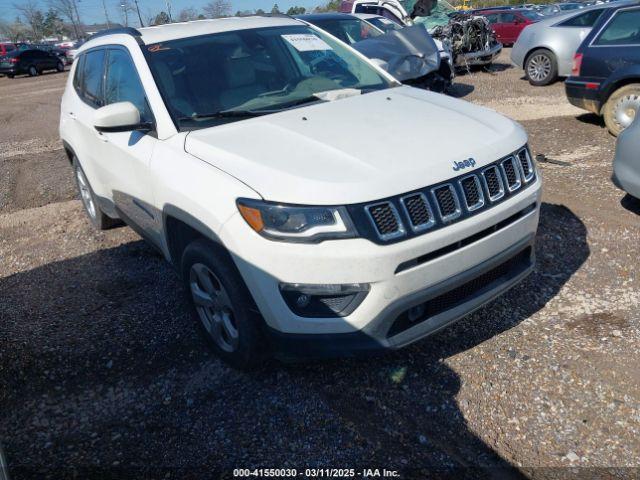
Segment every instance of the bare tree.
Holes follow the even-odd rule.
[[[192,7],[188,7],[183,9],[179,12],[178,19],[178,21],[183,22],[195,20],[198,18],[198,12]]]
[[[82,24],[79,14],[77,0],[49,0],[49,6],[61,16],[72,24],[73,31],[76,38],[81,38],[84,34]]]
[[[28,35],[28,31],[22,23],[17,21],[12,23],[8,23],[0,20],[0,34],[1,34],[12,42],[14,43],[26,40]]]
[[[232,3],[228,0],[213,0],[206,4],[203,9],[206,15],[211,18],[218,18],[222,17],[231,16],[232,12]]]
[[[26,0],[23,2],[13,4],[14,9],[18,11],[23,20],[24,20],[31,30],[33,40],[40,40],[43,35],[43,29],[44,17],[42,11],[39,9],[37,0]]]

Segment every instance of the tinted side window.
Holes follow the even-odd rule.
[[[105,79],[105,105],[126,101],[133,103],[140,112],[142,121],[151,121],[151,116],[143,87],[140,80],[135,67],[128,53],[119,49],[113,49],[109,51],[107,63],[107,71]]]
[[[490,24],[494,24],[498,22],[498,15],[496,14],[490,14],[492,15],[487,15],[486,17]]]
[[[611,46],[632,45],[640,45],[640,10],[630,10],[628,11],[619,11],[608,24],[595,43],[597,45]]]
[[[499,19],[500,23],[514,23],[516,18],[514,14],[510,13],[502,13],[499,15]]]
[[[560,24],[560,26],[575,27],[592,27],[600,16],[604,10],[602,8],[597,10],[592,10],[576,16]]]
[[[82,90],[84,99],[92,106],[99,107],[103,105],[102,86],[102,82],[104,70],[104,66],[105,50],[94,50],[86,53],[83,68],[82,81],[83,85]]]

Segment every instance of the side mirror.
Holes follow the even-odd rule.
[[[389,66],[387,62],[381,59],[377,58],[373,58],[369,60],[376,65],[382,69],[386,71],[388,71]]]
[[[124,132],[137,130],[140,131],[148,131],[152,129],[152,124],[141,122],[140,111],[130,102],[119,102],[102,107],[95,111],[94,116],[94,127],[99,132]]]

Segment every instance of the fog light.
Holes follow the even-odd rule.
[[[409,309],[407,313],[408,320],[411,322],[414,322],[422,318],[426,310],[425,306],[424,304],[420,304]]]
[[[351,314],[362,302],[370,290],[370,284],[280,284],[280,291],[289,308],[298,316],[316,318],[341,317]]]

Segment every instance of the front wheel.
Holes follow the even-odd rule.
[[[530,84],[534,86],[543,86],[548,85],[554,82],[558,79],[558,72],[557,61],[553,53],[544,49],[537,49],[527,59],[525,65],[525,72]]]
[[[99,230],[106,230],[120,224],[119,220],[113,219],[105,214],[100,208],[95,194],[82,168],[75,157],[73,161],[74,174],[79,193],[84,208],[93,226]]]
[[[232,261],[222,247],[204,239],[197,239],[187,246],[182,256],[181,267],[184,285],[189,294],[195,319],[199,324],[207,342],[218,356],[235,368],[246,370],[257,366],[264,357],[265,350],[260,327],[261,318],[245,284]]]
[[[612,135],[617,136],[633,122],[640,109],[640,84],[630,84],[616,90],[609,98],[603,108],[603,115],[605,123],[609,131]]]

